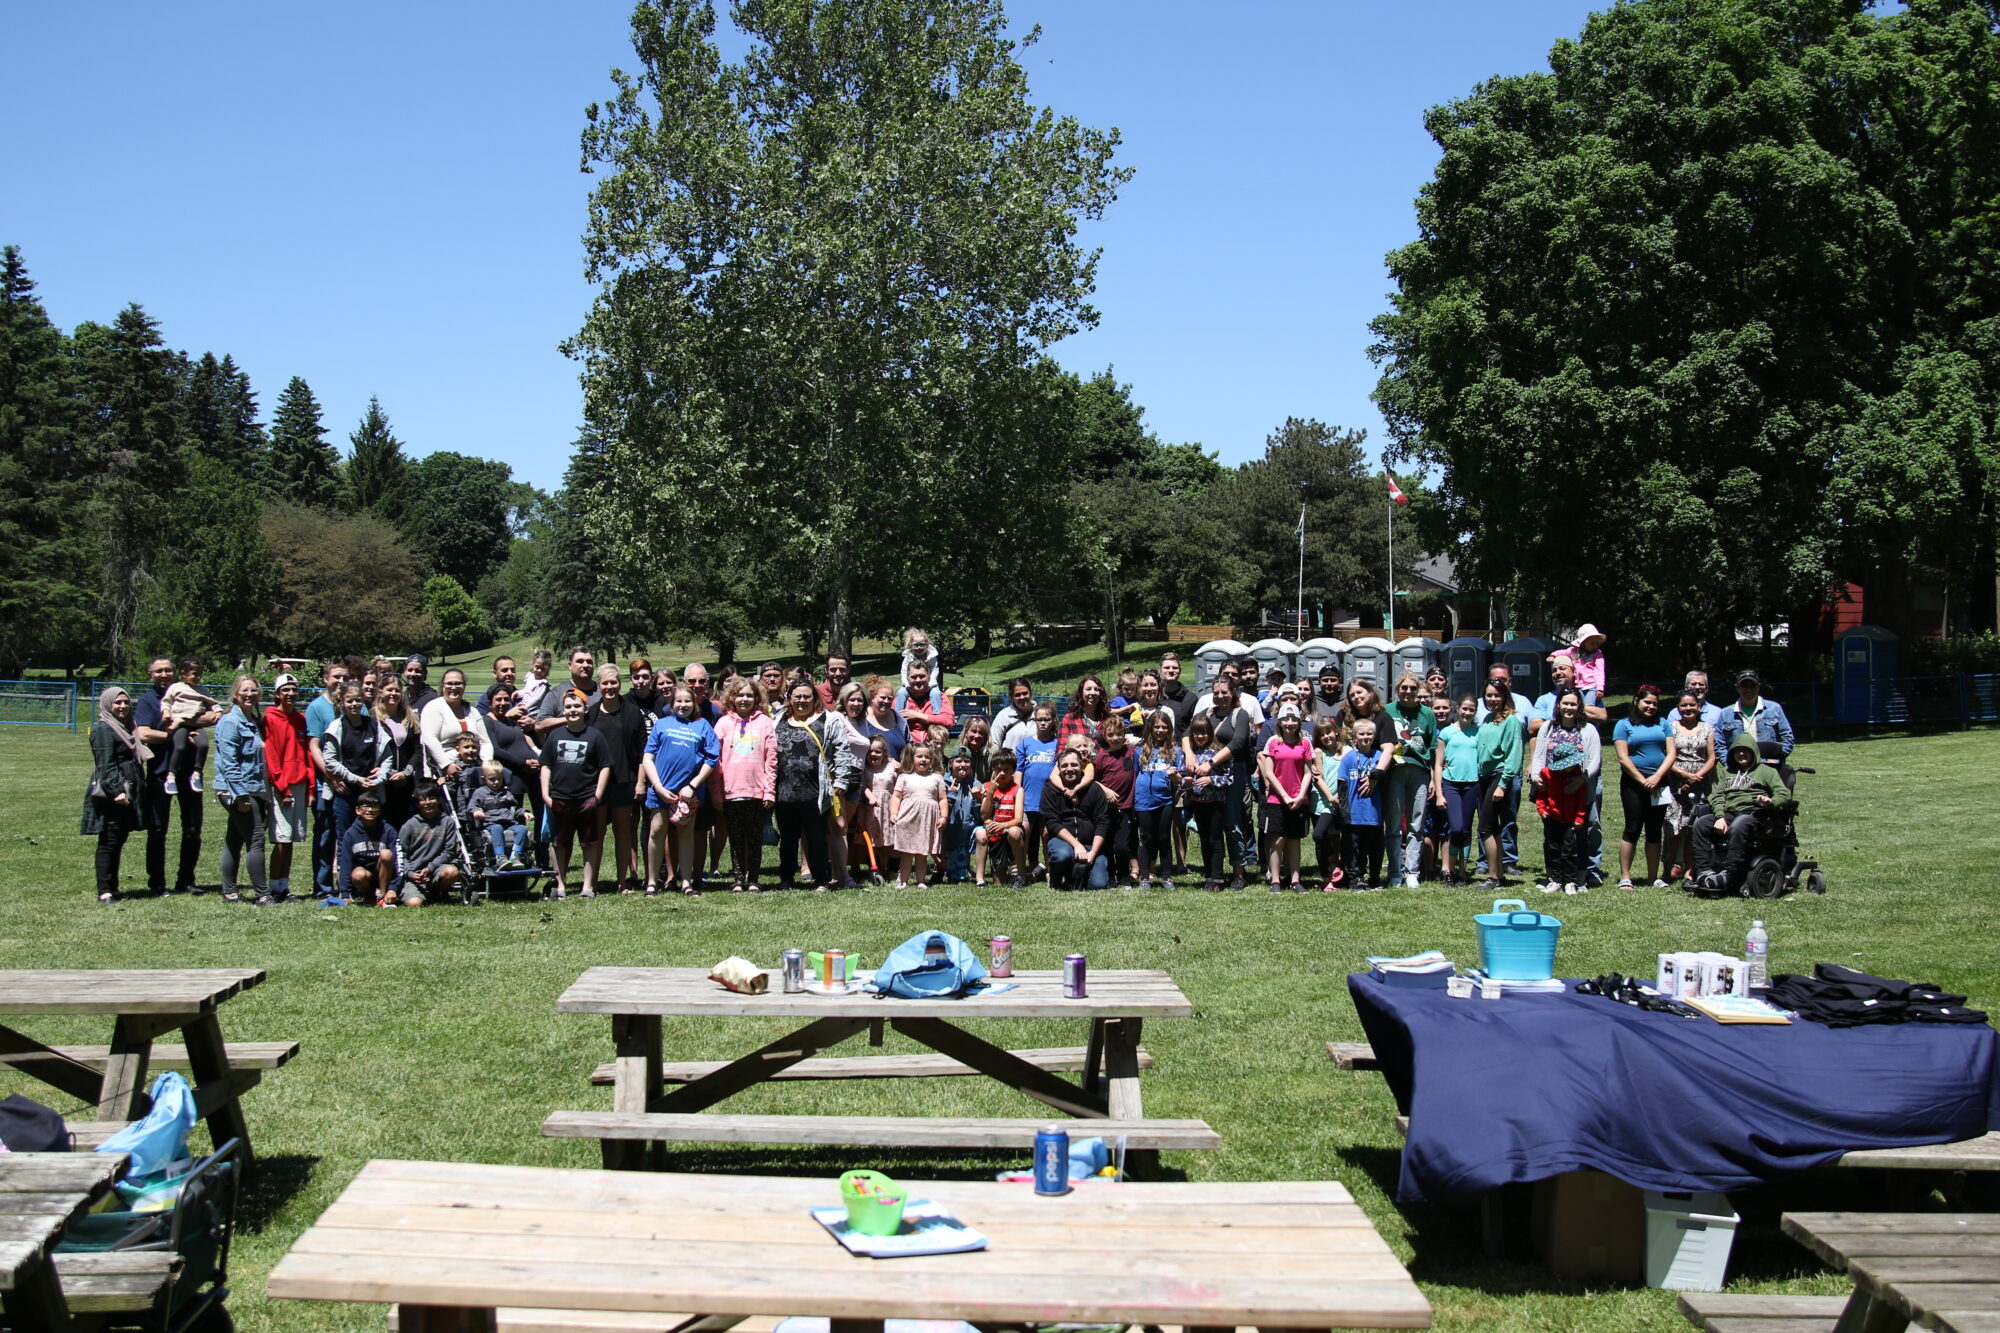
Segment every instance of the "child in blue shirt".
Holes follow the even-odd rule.
[[[947,818],[941,837],[941,849],[945,864],[945,878],[947,883],[962,883],[970,876],[973,836],[981,824],[980,812],[983,787],[973,776],[973,758],[970,750],[961,744],[953,749],[950,764],[950,780],[946,788]]]
[[[1347,810],[1349,853],[1346,877],[1349,887],[1362,892],[1379,888],[1384,846],[1382,829],[1380,776],[1377,772],[1376,723],[1366,718],[1355,721],[1353,728],[1354,746],[1341,757],[1338,774]]]

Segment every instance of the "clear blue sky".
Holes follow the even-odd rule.
[[[139,301],[177,348],[232,353],[251,375],[267,415],[292,374],[312,384],[340,447],[373,393],[414,456],[445,448],[502,459],[540,486],[558,485],[580,412],[575,366],[555,350],[588,308],[578,237],[589,179],[577,171],[582,108],[607,90],[606,70],[630,62],[626,5],[603,0],[556,3],[26,4],[11,9],[0,112],[11,127],[0,240],[20,245],[53,317],[66,328]],[[1546,51],[1597,7],[1582,0],[1408,0],[1388,6],[1309,0],[1219,6],[1179,0],[1013,0],[1010,19],[1044,27],[1043,42],[1023,54],[1037,101],[1125,135],[1120,160],[1139,172],[1090,239],[1104,248],[1097,300],[1103,324],[1055,349],[1063,363],[1085,375],[1112,364],[1163,440],[1199,440],[1230,463],[1249,457],[1288,414],[1366,429],[1381,444],[1366,323],[1385,306],[1384,253],[1414,236],[1412,199],[1436,160],[1420,115],[1491,75],[1545,68]]]

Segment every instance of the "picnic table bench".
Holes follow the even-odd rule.
[[[824,1315],[837,1333],[877,1332],[889,1318],[1181,1325],[1193,1330],[1232,1326],[1426,1328],[1430,1306],[1345,1188],[1337,1183],[1129,1183],[1088,1186],[1054,1199],[998,1182],[909,1182],[913,1197],[936,1199],[991,1242],[985,1251],[880,1261],[849,1254],[807,1212],[838,1201],[833,1179],[659,1174],[374,1160],[272,1269],[266,1287],[271,1298],[396,1303],[401,1333],[472,1333],[500,1328],[496,1309],[700,1314],[724,1328],[746,1315]]]
[[[1685,1295],[1680,1301],[1682,1312],[1710,1333],[1899,1333],[1908,1325],[1952,1333],[1993,1333],[2000,1328],[2000,1214],[1823,1212],[1784,1214],[1781,1229],[1824,1261],[1854,1277],[1855,1287],[1850,1297]]]
[[[298,1052],[295,1042],[228,1043],[223,1040],[216,1010],[222,1002],[264,981],[261,969],[0,970],[0,1016],[112,1015],[113,1036],[109,1046],[48,1046],[7,1025],[0,1025],[0,1062],[95,1107],[96,1121],[82,1122],[93,1136],[141,1116],[148,1105],[148,1072],[155,1063],[189,1069],[198,1116],[207,1122],[214,1144],[237,1138],[245,1171],[252,1163],[250,1139],[239,1098],[259,1082],[264,1071],[282,1066]],[[181,1032],[182,1043],[155,1045],[157,1038]]]
[[[1200,1120],[1158,1120],[1144,1116],[1138,1073],[1152,1062],[1139,1043],[1145,1018],[1191,1016],[1192,1006],[1164,970],[1105,971],[1090,975],[1088,998],[1065,998],[1059,971],[1018,971],[985,992],[956,999],[881,999],[865,994],[784,993],[775,973],[765,994],[736,993],[717,986],[704,969],[594,967],[558,999],[558,1011],[610,1015],[617,1058],[592,1074],[615,1088],[611,1112],[556,1111],[543,1122],[544,1135],[598,1139],[607,1168],[645,1167],[661,1143],[681,1141],[980,1148],[1028,1146],[1046,1117],[1022,1119],[715,1114],[708,1108],[758,1083],[779,1078],[927,1077],[982,1073],[1064,1114],[1090,1121],[1089,1130],[1126,1139],[1128,1167],[1144,1173],[1160,1150],[1218,1147],[1220,1137]],[[802,1027],[735,1061],[668,1064],[662,1058],[662,1019],[668,1016],[723,1018],[766,1017],[810,1020]],[[958,1025],[972,1019],[1049,1017],[1089,1019],[1089,1041],[1084,1047],[1009,1051]],[[867,1032],[878,1044],[885,1026],[931,1048],[935,1055],[819,1058],[819,1052]],[[1080,1070],[1079,1082],[1061,1077],[1057,1070]]]
[[[51,1262],[51,1253],[67,1227],[103,1198],[126,1169],[128,1159],[124,1154],[0,1153],[0,1307],[12,1328],[37,1333],[62,1333],[72,1327],[72,1301],[66,1297],[57,1264]],[[73,1295],[85,1295],[81,1287]]]

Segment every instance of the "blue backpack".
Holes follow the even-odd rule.
[[[869,988],[877,997],[896,996],[906,998],[948,998],[969,992],[985,979],[988,973],[969,946],[954,936],[943,932],[929,931],[919,933],[895,948],[882,964]]]

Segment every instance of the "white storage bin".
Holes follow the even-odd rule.
[[[1646,1252],[1646,1284],[1653,1289],[1710,1292],[1722,1290],[1738,1218],[1724,1193],[1673,1193],[1645,1191],[1647,1229]]]

